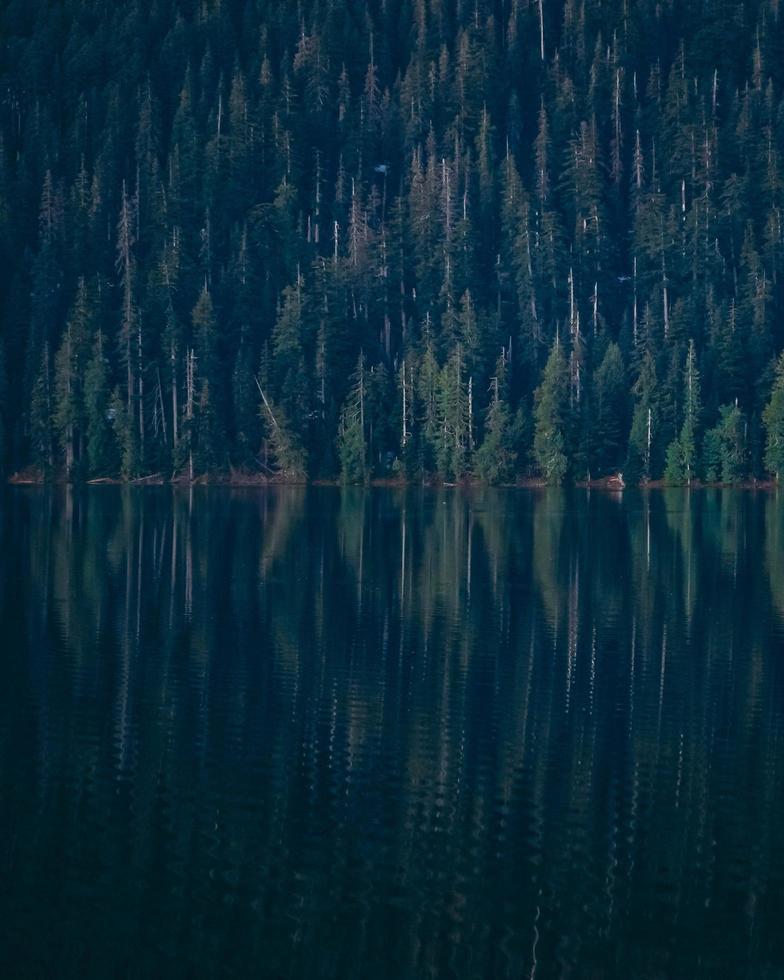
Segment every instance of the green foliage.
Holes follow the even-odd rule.
[[[469,389],[473,381],[466,381],[464,355],[462,347],[459,343],[453,350],[440,372],[438,383],[438,396],[436,450],[436,463],[440,474],[447,480],[458,480],[464,477],[468,471],[473,447],[473,439],[471,428]]]
[[[775,378],[769,401],[764,410],[763,417],[766,433],[765,453],[764,462],[766,469],[779,480],[784,469],[784,352],[779,357],[776,366]]]
[[[4,345],[0,337],[0,476],[3,475],[6,461],[8,457],[7,442],[7,423],[8,407],[7,403],[8,393],[8,382],[6,368]]]
[[[592,470],[601,475],[621,467],[625,450],[624,444],[627,382],[626,371],[621,352],[618,344],[610,343],[594,376],[590,432]]]
[[[51,421],[52,417],[53,401],[49,352],[48,344],[45,343],[41,355],[41,363],[32,391],[30,414],[30,437],[32,462],[45,474],[49,474],[54,464]]]
[[[671,442],[667,450],[665,472],[665,479],[670,483],[683,483],[690,484],[696,476],[698,455],[698,441],[701,411],[700,380],[696,362],[695,342],[690,341],[684,374],[683,413],[683,422],[678,437]]]
[[[39,31],[18,2],[0,13],[4,82],[14,109],[0,116],[0,321],[8,387],[0,408],[0,469],[34,464],[47,473],[70,475],[248,468],[364,480],[397,464],[407,475],[459,480],[473,470],[488,480],[503,480],[529,463],[513,419],[534,427],[534,462],[550,482],[623,468],[628,483],[643,477],[689,483],[697,474],[703,426],[713,453],[720,406],[736,402],[745,420],[748,472],[781,471],[779,409],[769,367],[784,342],[782,92],[776,21],[767,4],[751,4],[734,27],[730,62],[710,5],[686,3],[673,12],[613,0],[585,12],[546,10],[544,65],[534,4],[493,2],[396,4],[393,44],[387,3],[362,4],[362,17],[344,17],[346,4],[292,3],[154,3],[142,19],[118,5],[62,0],[62,30]],[[356,427],[352,374],[360,351],[366,355],[365,424]],[[279,424],[259,412],[255,374],[261,356],[263,386]],[[501,348],[508,376],[497,400],[490,381]],[[559,335],[566,375],[547,360]],[[117,386],[123,397],[111,423],[108,392]],[[104,353],[94,360],[98,324]]]
[[[72,477],[79,462],[83,447],[85,423],[84,386],[84,372],[88,349],[91,314],[90,304],[84,279],[80,279],[73,307],[65,328],[54,362],[52,422],[61,448],[68,476]]]
[[[127,403],[121,395],[119,388],[115,388],[112,393],[110,404],[109,413],[113,426],[115,440],[119,450],[121,475],[126,478],[135,478],[138,474],[138,447],[133,419],[128,410]]]
[[[368,450],[366,436],[366,417],[365,408],[367,397],[365,354],[360,354],[351,389],[342,410],[339,434],[338,454],[341,466],[341,476],[344,483],[365,483],[368,477]]]
[[[703,444],[703,466],[705,478],[708,482],[737,483],[747,475],[748,456],[746,446],[746,422],[738,404],[721,406],[719,423],[706,432]]]
[[[521,439],[522,419],[512,417],[506,398],[506,365],[503,356],[496,365],[496,374],[491,383],[492,398],[486,414],[484,438],[475,455],[475,472],[481,479],[491,485],[510,482],[514,477],[517,467],[519,454],[518,449]]]
[[[308,459],[307,452],[290,422],[282,406],[273,403],[263,397],[260,409],[265,432],[264,445],[265,466],[267,471],[294,482],[305,482],[308,472]]]
[[[225,464],[225,436],[221,422],[218,387],[219,375],[216,368],[217,356],[217,323],[210,293],[205,284],[192,314],[192,321],[196,355],[196,406],[195,425],[193,438],[195,465],[199,472],[209,472]]]
[[[627,482],[651,479],[655,462],[655,447],[658,441],[657,386],[656,368],[654,358],[648,350],[645,355],[638,377],[633,387],[633,392],[635,400],[625,470]]]
[[[111,475],[116,467],[116,449],[110,421],[110,408],[109,369],[102,332],[99,330],[96,336],[91,357],[85,369],[84,396],[87,433],[87,452],[88,472],[92,477]]]
[[[569,400],[569,374],[568,365],[560,344],[557,340],[552,348],[545,367],[542,381],[535,393],[535,407],[534,411],[535,425],[533,450],[536,463],[542,475],[549,484],[562,484],[569,470],[568,444],[571,415]]]

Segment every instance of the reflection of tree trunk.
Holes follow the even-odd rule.
[[[401,559],[400,582],[400,602],[401,616],[403,615],[405,607],[405,595],[406,591],[405,586],[406,564],[406,534],[407,530],[405,505],[403,505],[401,517]]]
[[[191,482],[188,491],[188,512],[186,530],[185,555],[186,559],[184,608],[186,621],[190,623],[192,616],[193,581],[192,527],[193,486]]]
[[[173,343],[170,350],[171,368],[172,400],[172,420],[173,446],[176,450],[178,443],[178,405],[177,386],[176,363],[176,353]]]
[[[540,58],[542,62],[545,60],[545,45],[544,32],[543,9],[543,0],[538,0],[539,25],[540,33]]]
[[[174,625],[174,615],[176,588],[177,550],[178,510],[176,498],[172,500],[172,534],[171,557],[170,582],[170,597],[169,628],[172,629]]]
[[[115,733],[118,757],[117,766],[121,772],[126,767],[128,719],[130,692],[130,612],[133,581],[133,540],[131,533],[133,510],[132,501],[127,490],[124,496],[126,565],[125,570],[125,594],[124,625],[121,646],[121,656],[118,697],[118,704],[116,710]]]
[[[138,647],[140,639],[141,595],[142,589],[143,563],[144,506],[140,508],[137,554],[136,598],[136,623],[135,630],[136,652],[138,652]]]

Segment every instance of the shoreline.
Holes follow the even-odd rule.
[[[110,486],[115,487],[156,487],[167,486],[180,488],[207,487],[234,489],[266,489],[278,487],[326,487],[339,488],[344,486],[379,489],[484,489],[492,486],[476,479],[466,479],[454,483],[433,479],[414,481],[399,477],[374,478],[363,484],[345,484],[339,479],[320,478],[309,480],[279,478],[270,478],[260,474],[249,474],[238,471],[226,474],[204,474],[191,480],[177,477],[167,478],[158,473],[130,480],[114,477],[103,477],[80,481],[70,481],[60,476],[47,479],[40,473],[29,469],[10,475],[5,481],[6,485],[21,487],[67,486],[80,487]],[[693,481],[690,485],[670,484],[663,480],[642,481],[635,484],[625,484],[615,476],[597,479],[576,481],[553,488],[595,490],[621,495],[626,490],[710,490],[723,489],[772,492],[779,487],[775,480],[746,480],[736,483]],[[515,482],[496,485],[495,489],[544,490],[550,488],[546,481],[536,477],[521,477]]]

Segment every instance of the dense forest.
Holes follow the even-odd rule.
[[[289,479],[392,477],[508,482],[525,475],[560,483],[623,471],[626,480],[734,482],[784,471],[784,13],[777,0],[219,0],[2,0],[0,24],[0,463],[5,471],[76,480],[157,473],[183,479],[230,472]]]

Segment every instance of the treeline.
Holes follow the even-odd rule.
[[[141,0],[116,6],[95,0],[8,0],[0,13],[0,459],[7,472],[24,468],[71,479],[161,472],[187,478],[234,468],[295,478],[405,475],[504,482],[529,473],[557,482],[623,471],[627,479],[736,481],[784,469],[784,330],[784,15],[777,1],[558,0]]]

